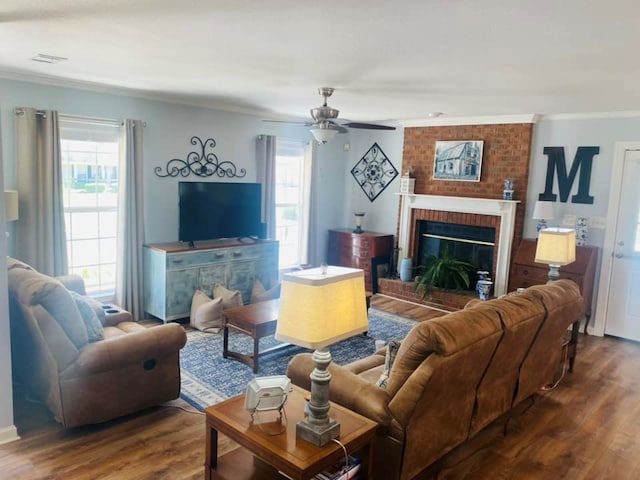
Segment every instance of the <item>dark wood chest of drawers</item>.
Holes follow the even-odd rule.
[[[543,284],[548,281],[548,265],[534,262],[536,247],[536,239],[524,239],[518,248],[512,261],[509,283],[509,291],[513,291],[520,287],[525,288],[532,285]],[[592,312],[592,302],[596,265],[598,254],[598,247],[592,246],[576,246],[576,262],[560,267],[560,278],[572,279],[580,287],[582,295],[585,301],[585,308],[587,320],[585,326],[585,330]]]
[[[393,251],[393,235],[373,232],[368,232],[357,234],[349,229],[330,229],[329,236],[327,260],[329,264],[363,269],[365,276],[365,287],[367,291],[375,293],[377,289],[376,280],[378,265],[390,265]]]

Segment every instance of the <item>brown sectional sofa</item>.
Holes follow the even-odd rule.
[[[129,312],[118,310],[116,314],[104,315],[99,305],[93,305],[98,320],[102,322],[100,330],[104,339],[91,342],[88,328],[69,288],[84,294],[84,282],[77,276],[54,278],[41,274],[22,262],[8,258],[8,274],[13,378],[14,382],[24,387],[31,397],[46,404],[58,421],[67,427],[103,422],[178,397],[180,390],[179,350],[186,344],[186,332],[176,323],[147,328],[131,320]]]
[[[570,280],[560,280],[550,284],[530,287],[522,293],[485,302],[472,301],[465,309],[416,324],[402,342],[390,372],[386,391],[375,384],[384,367],[385,351],[344,366],[330,365],[332,377],[330,399],[380,423],[374,446],[374,478],[382,480],[417,478],[446,453],[471,439],[497,418],[503,417],[522,401],[553,381],[561,359],[566,331],[572,323],[582,318],[584,309],[578,286]],[[294,356],[286,372],[294,383],[309,389],[309,374],[314,366],[308,353]]]

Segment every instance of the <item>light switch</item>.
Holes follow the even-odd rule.
[[[598,229],[605,229],[606,227],[606,218],[604,217],[590,217],[588,222],[588,226],[591,228]]]

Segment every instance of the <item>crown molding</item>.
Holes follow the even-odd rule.
[[[553,114],[543,115],[540,116],[539,121],[548,120],[575,120],[598,119],[630,118],[640,117],[640,110],[632,110],[628,111],[620,111],[600,112],[578,113]]]
[[[206,99],[160,92],[154,93],[132,88],[112,86],[86,81],[65,79],[43,75],[37,75],[30,73],[23,73],[5,70],[0,70],[0,78],[10,80],[62,88],[70,88],[98,93],[130,97],[147,100],[194,107],[214,109],[234,113],[256,116],[265,116],[266,110],[244,108]]]
[[[494,124],[509,124],[536,123],[538,119],[538,114],[521,114],[517,115],[506,115],[484,116],[456,117],[443,117],[405,120],[398,121],[404,128],[414,127],[445,126],[473,125]]]

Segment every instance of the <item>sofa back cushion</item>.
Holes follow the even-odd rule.
[[[481,338],[501,330],[498,314],[489,312],[477,312],[471,309],[453,312],[441,317],[421,322],[414,326],[402,342],[393,365],[387,385],[387,390],[392,397],[404,385],[406,381],[423,362],[432,354],[447,356],[464,349]]]
[[[494,311],[498,314],[503,327],[503,335],[477,389],[475,410],[472,421],[470,432],[471,437],[492,421],[510,409],[517,391],[521,364],[527,354],[545,316],[545,311],[541,302],[528,296],[514,295],[479,303],[472,306],[473,309]]]
[[[572,323],[581,319],[584,315],[584,302],[577,284],[570,280],[563,279],[544,285],[538,285],[527,288],[521,295],[532,298],[542,303],[545,313],[545,318],[538,331],[526,357],[523,362],[519,377],[519,386],[514,405],[530,396],[540,388],[552,382],[554,374],[559,367],[563,341],[568,328]]]
[[[388,405],[391,414],[404,430],[405,446],[401,478],[412,478],[430,464],[467,438],[476,399],[476,390],[494,353],[502,334],[499,316],[495,311],[470,309],[457,311],[438,318],[421,322],[412,329],[402,342],[390,374],[387,390],[392,397]]]
[[[77,306],[70,294],[62,284],[53,278],[32,270],[15,268],[9,271],[10,282],[14,282],[18,288],[17,295],[18,301],[25,306],[32,306],[40,305],[57,321],[64,332],[78,349],[82,348],[88,341],[87,331]]]

